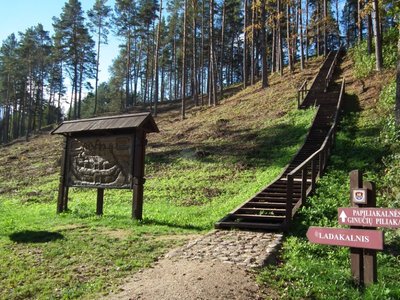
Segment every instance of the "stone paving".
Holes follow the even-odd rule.
[[[201,261],[220,261],[229,264],[234,264],[245,267],[252,268],[261,267],[273,260],[282,243],[283,235],[278,233],[239,231],[234,230],[230,231],[220,230],[215,230],[208,234],[190,242],[184,246],[173,250],[164,256],[168,259],[185,259]]]

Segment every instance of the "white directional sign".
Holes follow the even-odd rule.
[[[400,228],[400,209],[378,208],[357,208],[353,207],[351,208],[338,208],[339,224],[356,226],[371,227]]]

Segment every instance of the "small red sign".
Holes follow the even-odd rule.
[[[372,227],[399,228],[400,228],[400,209],[380,208],[349,208],[338,208],[339,224],[355,226]]]
[[[307,232],[307,237],[310,242],[320,244],[341,246],[345,246],[357,248],[365,248],[370,249],[383,250],[383,232],[378,230],[349,229],[316,227],[310,226]]]

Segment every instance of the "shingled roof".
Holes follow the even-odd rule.
[[[108,131],[122,129],[135,129],[139,128],[143,129],[146,133],[155,132],[159,132],[159,130],[151,114],[152,113],[137,113],[137,114],[115,115],[117,116],[103,117],[66,121],[62,123],[55,129],[50,134],[61,134],[65,135],[71,133],[80,133],[96,131]]]

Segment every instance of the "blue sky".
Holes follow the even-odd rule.
[[[1,7],[0,12],[0,42],[6,39],[10,34],[15,33],[18,37],[18,32],[23,32],[28,28],[36,25],[40,23],[45,27],[43,28],[53,34],[52,20],[53,16],[59,17],[66,0],[0,0]],[[108,78],[108,66],[112,64],[112,59],[115,58],[118,52],[118,40],[110,34],[108,45],[103,45],[101,50],[100,81],[106,81]],[[82,7],[85,12],[93,6],[95,0],[81,0]],[[110,0],[108,5],[113,6],[114,0]]]

